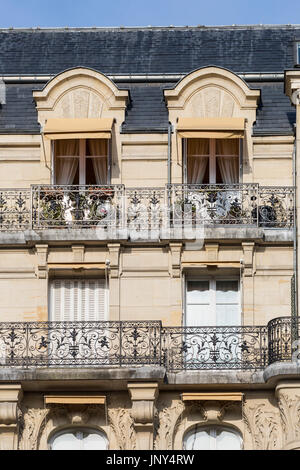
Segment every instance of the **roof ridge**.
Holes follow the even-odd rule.
[[[257,29],[300,29],[300,24],[259,24],[241,25],[234,24],[230,25],[193,25],[177,26],[173,25],[165,26],[154,26],[150,25],[146,26],[98,26],[76,27],[70,26],[60,27],[42,27],[38,26],[34,27],[14,27],[0,28],[0,32],[36,32],[40,31],[57,32],[84,32],[107,31],[126,31],[139,30],[137,31],[146,30],[179,30],[215,30],[222,29],[220,30]]]

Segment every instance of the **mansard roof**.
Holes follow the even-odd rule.
[[[13,74],[23,75],[56,74],[66,69],[79,66],[93,68],[105,74],[120,74],[187,73],[195,69],[209,65],[213,65],[227,68],[236,73],[263,72],[281,72],[285,69],[294,67],[294,41],[300,38],[300,25],[282,26],[265,26],[200,27],[130,28],[42,29],[16,30],[12,29],[0,30],[0,75]]]
[[[195,69],[212,65],[228,69],[243,76],[250,87],[261,90],[261,100],[257,113],[257,120],[253,130],[254,135],[292,134],[295,120],[295,109],[284,92],[283,79],[284,70],[295,68],[295,42],[300,40],[300,25],[290,25],[282,26],[259,26],[198,27],[136,28],[76,28],[0,30],[0,77],[9,78],[16,77],[15,82],[6,80],[6,104],[0,105],[0,133],[40,133],[32,90],[41,89],[50,77],[62,72],[67,69],[80,66],[92,68],[111,77],[118,87],[130,91],[130,100],[122,128],[122,132],[167,132],[168,116],[163,90],[167,88],[173,88],[178,80]],[[249,74],[261,74],[260,78],[251,78]],[[34,83],[31,77],[37,77],[39,81]],[[132,74],[138,76],[138,81],[134,81]],[[27,77],[27,81],[17,79]]]

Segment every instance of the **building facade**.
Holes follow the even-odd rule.
[[[124,450],[153,449],[159,450],[226,449],[268,450],[300,448],[300,374],[298,351],[298,244],[300,152],[300,26],[288,26],[50,29],[0,30],[0,448],[30,450],[63,449],[67,448]]]

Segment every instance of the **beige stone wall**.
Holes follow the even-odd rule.
[[[102,277],[105,273],[105,260],[111,260],[111,269],[108,273],[110,288],[110,302],[108,318],[112,320],[161,320],[164,325],[182,325],[183,299],[183,277],[205,277],[214,275],[223,276],[234,275],[241,278],[241,311],[244,312],[243,323],[247,325],[264,325],[274,317],[290,315],[291,309],[291,281],[293,261],[293,251],[291,246],[274,246],[254,245],[252,262],[248,262],[245,244],[207,244],[201,250],[189,251],[183,249],[179,269],[183,273],[177,272],[177,261],[169,245],[147,247],[131,246],[117,247],[118,253],[117,259],[112,250],[113,245],[96,247],[80,245],[61,247],[38,245],[37,249],[2,249],[0,269],[0,282],[1,302],[0,309],[1,321],[27,321],[48,320],[48,278],[58,275],[73,276],[87,276],[91,274]],[[248,264],[241,264],[240,260],[245,260]]]

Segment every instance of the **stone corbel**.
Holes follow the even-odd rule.
[[[20,384],[1,384],[0,387],[0,450],[16,450],[18,441],[18,404],[22,396],[22,390]]]
[[[119,244],[109,244],[107,245],[109,252],[109,257],[110,265],[109,264],[110,271],[110,277],[113,278],[118,278],[120,274],[120,267],[119,263],[120,255],[120,251],[121,245]]]
[[[136,432],[137,442],[137,450],[152,450],[153,448],[154,416],[155,402],[158,395],[158,383],[129,383],[128,388],[132,404],[132,409],[131,413],[134,421],[134,427]]]
[[[275,395],[278,401],[278,405],[280,412],[283,436],[283,450],[300,450],[300,381],[297,382],[282,382],[277,385],[275,391]]]
[[[85,246],[83,245],[72,245],[73,258],[73,262],[76,263],[82,263],[84,262]]]
[[[48,249],[48,245],[36,245],[37,265],[37,272],[36,272],[38,279],[45,279],[47,276],[47,267]]]
[[[253,275],[253,265],[254,251],[255,243],[253,242],[244,242],[246,243],[242,243],[243,253],[244,278],[245,277],[252,277]]]
[[[170,248],[171,262],[171,267],[172,277],[175,278],[180,278],[181,272],[181,259],[182,247],[182,243],[171,243],[169,244]]]

